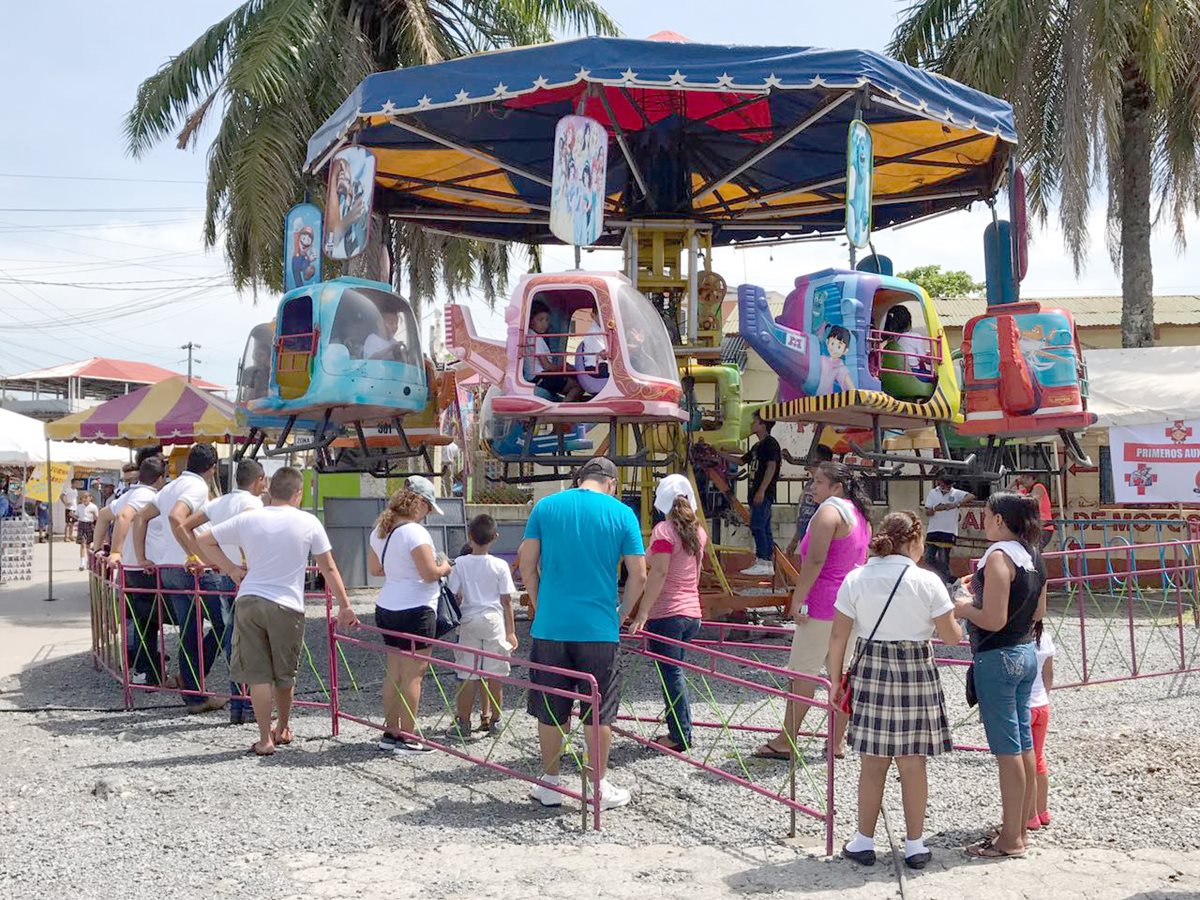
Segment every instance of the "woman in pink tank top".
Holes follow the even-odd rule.
[[[816,468],[811,487],[814,498],[820,504],[809,525],[800,547],[801,564],[789,611],[797,623],[787,666],[790,671],[818,677],[826,666],[837,593],[847,575],[866,561],[871,534],[870,521],[870,500],[858,476],[842,463],[824,462]],[[788,704],[782,730],[755,751],[757,757],[786,760],[796,749],[796,737],[808,708],[808,704],[793,702]],[[844,752],[845,718],[838,715],[833,726],[834,755],[841,757]],[[808,680],[792,679],[789,686],[792,693],[812,699],[817,685]]]

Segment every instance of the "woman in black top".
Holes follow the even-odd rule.
[[[988,498],[984,532],[991,543],[981,559],[970,585],[971,598],[956,601],[956,616],[967,621],[973,656],[973,676],[981,716],[990,749],[998,761],[1003,823],[994,837],[968,849],[970,854],[990,858],[1023,856],[1026,850],[1028,811],[1035,805],[1036,767],[1028,702],[1036,673],[1033,626],[1044,617],[1046,606],[1046,571],[1037,546],[1041,525],[1037,501],[1012,492],[999,492]]]

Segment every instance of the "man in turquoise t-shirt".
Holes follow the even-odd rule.
[[[598,456],[583,464],[577,475],[578,487],[540,500],[531,513],[519,554],[520,573],[536,611],[531,631],[530,662],[593,675],[600,691],[600,747],[593,746],[593,728],[584,728],[591,761],[599,769],[602,810],[624,805],[630,801],[630,792],[612,785],[605,776],[613,722],[617,714],[620,690],[618,661],[619,621],[617,586],[620,562],[626,563],[625,608],[631,610],[645,587],[646,571],[640,525],[632,510],[613,496],[618,482],[617,469],[610,459]],[[538,720],[545,784],[558,785],[563,735],[570,730],[571,698],[529,691],[528,711]],[[588,689],[583,680],[532,669],[531,682],[547,687],[582,692]],[[562,794],[540,783],[531,790],[531,797],[546,806],[561,806]],[[581,707],[582,721],[589,726],[593,712],[586,702]]]

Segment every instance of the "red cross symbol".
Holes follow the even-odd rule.
[[[1145,496],[1146,490],[1157,482],[1158,476],[1147,466],[1141,465],[1134,472],[1126,473],[1124,477],[1126,484],[1135,487],[1139,496]]]
[[[1165,430],[1164,434],[1176,444],[1181,444],[1193,435],[1193,429],[1190,427],[1184,427],[1184,420],[1176,420],[1173,425]]]

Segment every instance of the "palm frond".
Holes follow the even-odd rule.
[[[207,30],[193,44],[171,59],[139,86],[134,105],[125,120],[124,129],[128,152],[135,157],[141,156],[159,141],[167,137],[182,122],[191,117],[198,103],[211,96],[223,78],[230,51],[240,33],[256,16],[265,0],[248,0]],[[193,132],[199,127],[200,121],[190,123]]]

